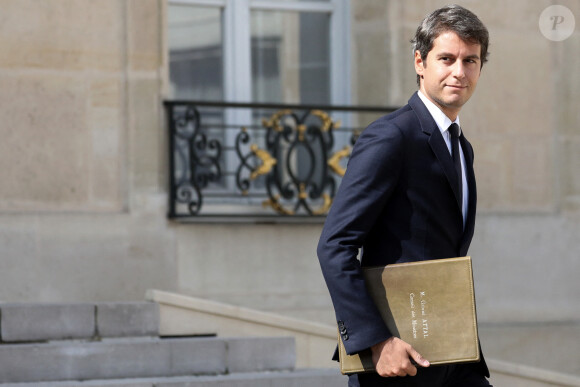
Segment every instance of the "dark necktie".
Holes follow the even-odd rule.
[[[462,184],[462,177],[461,158],[459,149],[459,127],[456,123],[452,123],[448,129],[451,136],[452,156],[456,172],[458,177],[459,199],[460,207],[462,211],[463,208],[463,200],[462,195],[463,191]]]

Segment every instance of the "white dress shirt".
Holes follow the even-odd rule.
[[[461,134],[461,128],[458,116],[455,121],[452,121],[442,112],[440,108],[431,101],[420,91],[418,91],[418,95],[421,99],[436,123],[445,141],[450,153],[452,148],[451,143],[451,136],[448,130],[449,126],[453,123],[456,123],[459,127],[459,134]],[[459,142],[459,147],[461,159],[462,183],[463,192],[462,197],[463,201],[462,205],[463,225],[465,226],[468,208],[468,195],[469,193],[466,175],[465,163],[465,159],[462,147],[461,146],[461,142]]]

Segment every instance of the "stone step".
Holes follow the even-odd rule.
[[[0,383],[12,383],[104,379],[158,377],[188,375],[221,374],[228,372],[248,372],[293,370],[296,360],[294,339],[292,337],[282,338],[268,337],[231,339],[215,338],[175,338],[171,339],[145,338],[106,339],[99,342],[59,342],[32,344],[16,344],[0,345]]]
[[[224,375],[173,377],[128,379],[79,381],[44,382],[28,383],[0,383],[0,387],[275,387],[279,386],[290,387],[333,387],[347,385],[347,378],[339,373],[337,369],[303,369],[288,372],[235,373]]]
[[[124,303],[103,303],[91,304],[87,303],[49,304],[24,303],[20,304],[0,304],[0,337],[3,342],[17,343],[22,342],[38,342],[56,340],[81,339],[93,339],[99,337],[122,337],[159,336],[159,307],[157,303],[149,302],[126,302]]]

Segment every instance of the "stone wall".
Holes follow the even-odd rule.
[[[7,301],[97,301],[142,299],[147,288],[170,290],[332,323],[331,304],[314,253],[321,225],[185,224],[167,221],[166,158],[167,139],[162,104],[168,86],[165,35],[165,0],[1,0],[0,33],[0,178],[0,299]],[[579,32],[563,42],[550,42],[539,33],[538,16],[552,1],[459,1],[477,13],[491,30],[491,55],[474,96],[462,112],[461,119],[466,135],[474,144],[479,197],[478,221],[471,254],[474,258],[480,321],[580,320],[576,297],[580,289],[575,277],[580,268],[574,245],[580,234],[580,151],[580,117]],[[403,105],[416,88],[409,41],[421,17],[445,1],[415,0],[411,1],[351,0],[352,54],[352,99],[354,104]],[[580,19],[580,5],[570,0],[561,2]]]
[[[58,1],[2,0],[0,24],[0,103],[0,177],[0,299],[13,301],[121,300],[141,298],[148,287],[175,288],[176,269],[173,239],[165,219],[165,149],[160,88],[162,83],[161,2],[154,0]]]

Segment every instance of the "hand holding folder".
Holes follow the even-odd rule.
[[[471,257],[430,260],[388,265],[384,267],[364,268],[363,272],[368,290],[378,308],[385,323],[394,335],[410,345],[433,365],[479,361],[479,347],[471,262]],[[339,334],[339,353],[341,372],[345,374],[375,371],[371,350],[367,350],[355,355],[347,355],[342,339]]]
[[[418,373],[416,366],[427,367],[431,364],[407,343],[397,337],[393,336],[385,341],[371,347],[372,356],[372,360],[376,370],[379,375],[384,377],[405,376],[414,376]]]

